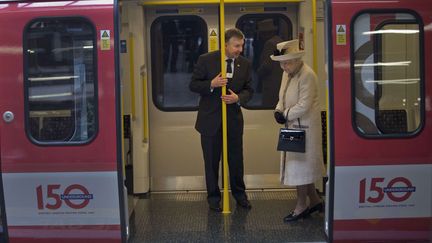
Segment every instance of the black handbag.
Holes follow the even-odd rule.
[[[305,130],[299,129],[297,129],[281,128],[280,130],[278,143],[277,148],[278,151],[301,152],[302,153],[306,152],[305,151]],[[299,128],[301,128],[300,121],[298,118]]]

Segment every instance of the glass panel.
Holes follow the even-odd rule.
[[[368,135],[398,134],[405,135],[415,132],[420,126],[421,106],[420,49],[419,26],[416,22],[414,16],[407,14],[361,14],[354,23],[354,42],[355,50],[354,54],[355,110],[355,121],[357,129],[363,134]]]
[[[380,66],[379,71],[381,78],[378,82],[379,91],[377,124],[380,131],[384,133],[414,132],[420,125],[419,114],[420,116],[420,105],[421,96],[420,92],[419,43],[419,30],[417,24],[389,24],[384,26],[381,30],[390,32],[382,36],[380,44],[382,48],[380,59],[380,63],[399,63],[400,66]],[[397,34],[406,30],[408,34]],[[391,33],[395,30],[397,33]]]
[[[166,16],[157,18],[151,25],[152,89],[152,95],[154,104],[160,109],[166,111],[177,111],[198,110],[199,95],[191,92],[189,86],[194,66],[199,56],[207,52],[207,26],[203,19],[197,16]]]
[[[25,83],[26,87],[27,129],[30,136],[35,140],[41,142],[86,142],[96,134],[96,90],[95,85],[96,79],[95,58],[95,33],[91,24],[82,19],[53,19],[41,19],[31,22],[25,31],[24,40],[26,75]]]
[[[270,59],[270,55],[272,55],[276,49],[276,44],[280,42],[292,39],[292,23],[285,15],[279,14],[249,14],[241,17],[237,22],[236,27],[243,31],[245,35],[245,43],[243,55],[251,61],[253,65],[252,82],[252,86],[254,89],[254,94],[252,98],[245,107],[251,109],[274,109],[277,103],[281,79],[283,70],[280,67],[279,62],[275,62]]]

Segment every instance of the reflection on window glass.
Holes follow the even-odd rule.
[[[207,26],[203,19],[197,16],[166,16],[157,18],[152,24],[151,29],[152,85],[152,93],[153,101],[159,109],[167,111],[176,111],[197,110],[199,99],[199,95],[191,92],[189,86],[194,66],[200,55],[207,52]]]
[[[420,35],[419,26],[414,16],[407,14],[395,14],[361,14],[354,23],[354,63],[355,119],[355,123],[359,132],[366,135],[400,134],[405,135],[415,132],[420,127],[422,103],[421,90],[420,60],[421,56],[420,49]]]
[[[246,107],[252,109],[274,109],[277,103],[282,73],[279,62],[275,62],[270,59],[270,55],[272,55],[276,49],[276,44],[283,41],[292,39],[292,23],[285,15],[279,14],[249,14],[241,17],[237,22],[236,27],[243,31],[245,35],[245,43],[243,55],[251,61],[253,65],[252,84],[254,91],[253,98],[248,103]]]
[[[52,18],[36,20],[30,23],[25,31],[24,40],[26,75],[25,83],[26,87],[28,134],[37,142],[86,142],[96,134],[96,113],[95,62],[94,58],[95,44],[94,39],[95,33],[91,24],[79,18],[63,18],[59,19]]]

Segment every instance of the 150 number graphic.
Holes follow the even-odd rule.
[[[382,201],[386,195],[391,200],[395,202],[401,202],[407,200],[411,196],[412,192],[415,192],[416,187],[413,187],[411,181],[404,177],[397,177],[389,181],[387,185],[383,187],[382,185],[385,179],[386,178],[377,177],[379,178],[370,178],[370,181],[365,178],[360,181],[359,186],[359,203],[366,203],[366,201],[370,203],[378,203]],[[369,192],[366,188],[369,181]],[[366,198],[366,194],[370,195]],[[398,184],[398,186],[394,185]]]
[[[84,186],[77,184],[68,185],[62,194],[58,192],[61,186],[62,185],[56,184],[51,184],[46,186],[46,196],[44,197],[42,184],[36,187],[37,199],[37,205],[38,209],[49,209],[54,210],[60,208],[63,200],[67,206],[74,209],[81,209],[85,207],[89,204],[91,198],[93,200],[93,194],[90,194],[88,190]],[[80,193],[71,194],[72,191],[80,191]],[[77,200],[79,202],[72,202]]]

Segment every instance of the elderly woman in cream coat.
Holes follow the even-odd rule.
[[[279,94],[279,100],[276,107],[274,115],[277,122],[289,128],[300,128],[306,131],[306,140],[305,153],[291,152],[282,152],[281,157],[281,183],[285,185],[296,186],[297,192],[297,201],[295,209],[284,218],[285,222],[295,221],[318,211],[322,211],[324,206],[322,201],[316,191],[314,183],[323,177],[325,168],[324,170],[322,151],[322,141],[320,113],[318,103],[317,78],[313,70],[301,60],[305,52],[299,49],[299,40],[293,40],[291,41],[282,42],[277,45],[278,52],[270,57],[275,61],[279,61],[283,72]],[[309,198],[309,205],[306,199]]]

